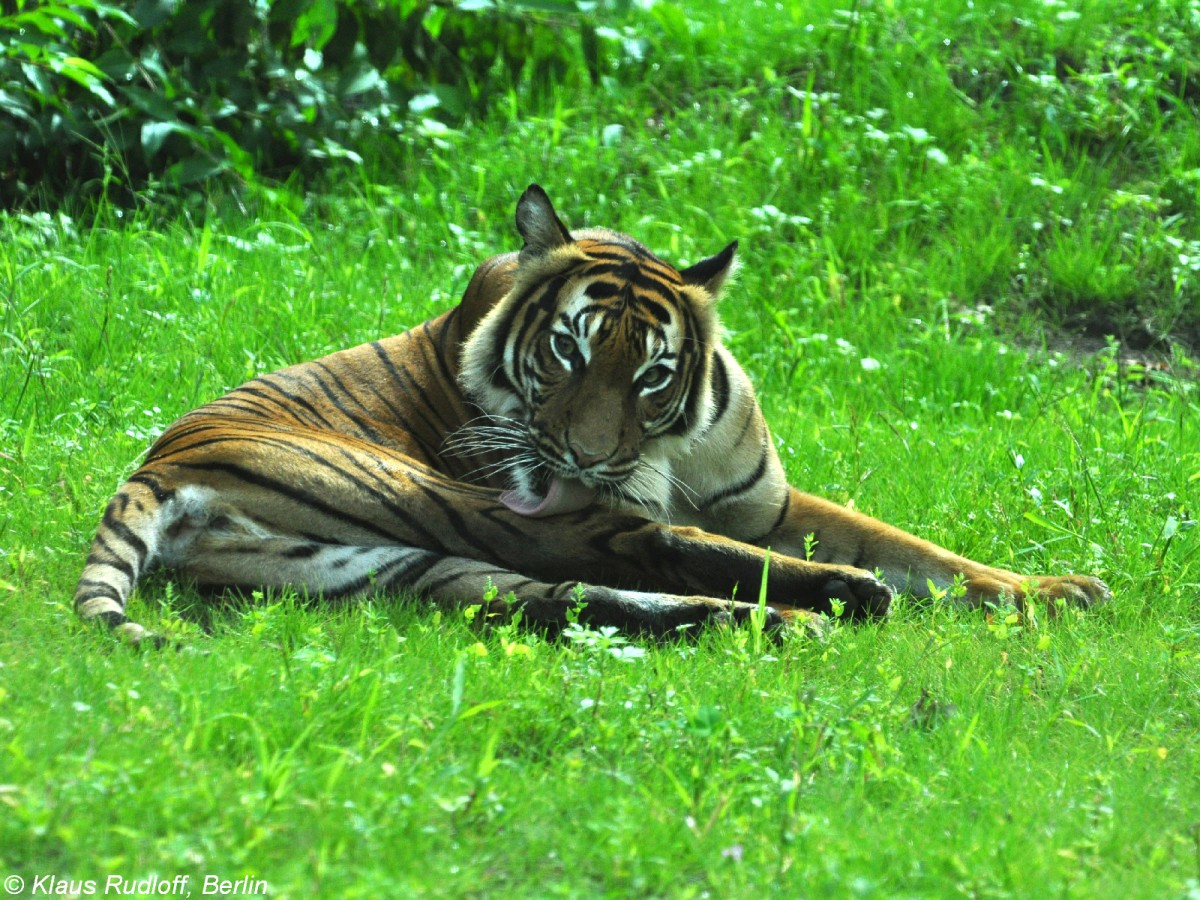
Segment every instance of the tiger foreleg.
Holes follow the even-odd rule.
[[[593,626],[615,626],[625,631],[665,635],[690,626],[745,621],[755,607],[713,598],[618,589],[572,581],[553,583],[528,577],[501,566],[414,547],[325,544],[285,535],[209,533],[192,543],[186,559],[176,561],[181,571],[199,584],[211,586],[252,586],[300,590],[309,595],[335,600],[380,595],[413,595],[454,610],[480,605],[486,623],[514,621],[557,632],[573,618]],[[803,618],[801,612],[766,610],[765,626],[772,629]]]
[[[766,552],[763,548],[695,528],[670,526],[648,522],[619,530],[607,540],[608,555],[592,562],[596,574],[610,572],[610,580],[623,583],[633,578],[663,590],[733,597],[754,604],[761,594],[767,605],[789,616],[795,611],[842,615],[855,620],[887,616],[893,591],[870,572],[847,566],[805,560],[787,552]],[[594,548],[598,542],[589,539],[587,545]]]
[[[1060,601],[1086,607],[1109,598],[1109,588],[1097,577],[1077,575],[1053,576],[1025,575],[976,562],[902,530],[823,499],[792,489],[784,519],[762,544],[821,562],[841,564],[877,572],[891,588],[919,597],[947,595],[973,606],[1010,602],[1022,608],[1029,599],[1038,597],[1053,604]]]
[[[529,540],[512,542],[495,535],[483,543],[506,548],[492,560],[408,545],[400,538],[388,544],[359,544],[322,541],[274,531],[275,527],[215,502],[193,538],[179,537],[162,559],[200,585],[293,588],[328,599],[402,593],[420,595],[445,606],[487,604],[488,614],[506,620],[519,610],[522,621],[555,630],[568,623],[572,608],[579,607],[579,620],[596,626],[611,625],[627,631],[667,634],[681,627],[745,621],[754,610],[765,567],[768,575],[764,626],[768,628],[810,623],[812,612],[831,612],[837,602],[849,617],[886,615],[891,596],[889,589],[866,572],[794,559],[696,530],[604,514],[586,517],[574,526],[515,517],[530,533]],[[487,533],[487,524],[513,515],[501,505],[485,503],[476,514],[477,535]],[[256,506],[243,496],[242,506]]]

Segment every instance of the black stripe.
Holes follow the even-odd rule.
[[[305,425],[312,425],[314,417],[320,423],[328,426],[328,422],[323,422],[317,414],[307,418],[300,416],[301,406],[285,392],[277,387],[273,389],[285,396],[283,400],[272,396],[260,388],[245,385],[236,389],[228,397],[238,397],[248,395],[258,398],[263,401],[263,407],[268,412],[271,419],[280,420],[285,418],[297,423]]]
[[[319,544],[313,543],[308,543],[294,546],[279,554],[281,557],[289,559],[307,559],[313,557],[323,548]]]
[[[137,557],[137,561],[139,565],[144,561],[149,549],[144,541],[136,534],[122,521],[117,516],[111,503],[104,515],[102,522],[114,535],[123,541],[133,549]]]
[[[320,375],[314,375],[313,380],[332,405],[362,433],[375,443],[382,443],[383,439],[381,434],[368,419],[350,412],[345,402],[334,392]],[[370,411],[361,403],[330,368],[319,360],[311,363],[312,367],[325,373],[340,393],[344,395],[360,409],[370,415]]]
[[[343,522],[392,541],[397,537],[370,520],[351,515],[320,499],[309,492],[233,463],[215,461],[206,463],[188,462],[178,462],[174,464],[193,471],[219,472],[254,486],[273,491],[293,501],[313,508],[335,520]],[[351,479],[351,483],[359,487],[363,486]]]
[[[443,328],[436,344],[434,340],[435,336],[431,330],[431,324],[428,320],[420,327],[425,340],[421,345],[422,354],[428,369],[436,369],[441,379],[441,386],[446,389],[447,395],[453,396],[462,395],[457,386],[457,347],[448,349],[446,345],[446,336],[447,328]],[[443,434],[460,424],[456,420],[452,422],[453,409],[446,409],[444,414],[430,405],[428,394],[422,390],[420,395],[426,406],[436,413],[442,424],[441,430]]]
[[[647,273],[639,271],[638,275],[634,278],[633,283],[637,290],[657,295],[670,306],[675,305],[678,301],[678,297],[669,285],[665,285],[662,281],[654,278]],[[643,297],[638,297],[641,304],[652,302]]]
[[[747,540],[747,542],[758,546],[764,546],[775,532],[782,526],[787,517],[791,502],[791,490],[787,489],[784,495],[784,499],[778,515],[769,530],[760,536],[752,539]]]
[[[785,492],[784,500],[779,513],[772,527],[771,531],[773,532],[782,526],[787,517],[790,508],[792,497],[792,493],[790,489]]]
[[[603,276],[614,277],[633,286],[637,290],[655,294],[671,306],[676,305],[678,297],[672,287],[672,282],[658,273],[653,273],[626,259],[614,258],[615,265],[599,265],[591,267],[584,274],[588,276]],[[618,289],[614,289],[608,296],[614,296]],[[589,296],[597,296],[592,294],[589,287]],[[645,303],[645,298],[637,298]]]
[[[181,452],[172,448],[181,443],[193,438],[196,434],[222,430],[228,427],[227,423],[220,421],[213,422],[205,416],[212,414],[195,411],[188,414],[174,425],[153,444],[147,455],[147,461],[155,460],[174,452]],[[183,449],[188,449],[186,444]]]
[[[729,408],[731,396],[731,385],[726,365],[720,353],[714,352],[712,356],[712,368],[711,379],[714,411],[711,424],[715,425],[722,417]]]
[[[124,600],[120,591],[112,585],[93,581],[81,581],[79,587],[89,586],[88,590],[76,593],[75,603],[77,607],[93,599],[101,597],[123,604]]]
[[[381,342],[375,341],[369,344],[397,387],[397,394],[415,396],[425,400],[425,394],[406,367],[401,371],[387,353]],[[407,432],[415,437],[418,430],[400,408],[385,400],[389,410],[394,415],[395,423]],[[432,431],[445,431],[426,417],[422,416],[425,425]],[[428,410],[428,402],[423,404]]]
[[[397,585],[413,587],[446,557],[440,554],[429,551],[414,549],[411,555],[407,555],[398,560],[398,564],[403,563],[403,567],[393,574],[387,572],[377,573],[376,582],[382,589],[393,590]],[[380,578],[381,573],[386,577]]]
[[[636,243],[621,243],[623,244],[591,245],[586,251],[589,258],[598,262],[621,263],[634,263],[640,266],[650,266],[658,270],[655,274],[667,281],[678,283],[682,283],[679,273],[671,266],[657,257],[644,246]]]
[[[254,383],[262,384],[284,397],[288,403],[305,411],[322,426],[330,430],[336,430],[332,423],[322,414],[320,410],[305,398],[286,389],[280,385],[267,380],[273,378],[299,383],[300,379],[295,375],[282,372],[276,372],[256,379]],[[284,411],[292,413],[294,418],[300,419],[295,410],[283,407]],[[245,387],[240,390],[247,390],[251,393],[257,393]],[[265,399],[269,399],[264,395],[258,392]]]
[[[687,379],[686,393],[677,404],[672,417],[661,425],[658,433],[663,434],[683,435],[695,427],[699,421],[699,410],[706,383],[700,372],[694,371],[693,356],[686,352],[680,356],[678,372]]]
[[[95,552],[90,553],[86,561],[86,565],[106,565],[121,571],[133,583],[136,579],[136,573],[133,566],[115,553],[102,535],[98,534],[93,544],[100,547],[109,554],[109,558],[104,558],[95,554]]]
[[[182,454],[189,454],[203,448],[225,443],[244,441],[253,442],[261,438],[261,434],[252,432],[250,437],[239,431],[235,433],[228,433],[229,423],[217,423],[209,430],[217,432],[216,436],[197,441],[169,452],[161,452],[155,455],[155,462],[171,460],[171,457]],[[287,433],[287,428],[273,424],[266,426],[261,426],[255,423],[255,427],[269,427],[272,432]],[[170,465],[180,465],[179,461],[171,461]]]
[[[607,281],[597,280],[589,284],[585,291],[586,295],[597,301],[604,300],[616,296],[620,289],[615,285]]]
[[[769,454],[767,446],[764,444],[761,449],[760,461],[751,475],[732,485],[727,487],[705,499],[700,505],[702,509],[709,509],[717,504],[749,491],[755,487],[764,475],[767,469]]]
[[[596,248],[588,249],[587,254],[590,260],[602,260],[621,263],[626,263],[630,261],[630,257],[645,257],[645,252],[633,247],[627,247],[623,245],[611,250]]]
[[[510,582],[506,585],[507,589],[504,595],[511,594],[516,595],[519,601],[521,598],[521,592],[524,592],[526,588],[532,587],[544,587],[546,583],[528,578],[520,578],[514,582]]]
[[[130,476],[126,481],[142,484],[150,489],[155,499],[159,504],[163,504],[174,498],[176,493],[174,489],[164,488],[156,477],[143,471],[139,471]]]
[[[340,584],[334,590],[324,592],[325,596],[342,596],[354,594],[373,586],[379,590],[390,590],[401,580],[410,585],[445,557],[434,552],[416,548],[403,548],[406,552],[377,569],[354,579]],[[416,579],[410,576],[414,569],[419,570]]]
[[[237,392],[236,391],[215,400],[206,405],[207,409],[217,408],[223,410],[228,407],[240,414],[251,415],[258,418],[269,419],[277,417],[276,410],[277,406],[273,409],[267,409],[261,404],[257,404],[251,401],[237,396]]]
[[[493,570],[481,572],[476,568],[469,571],[456,571],[450,573],[422,586],[421,591],[435,597],[446,587],[456,581],[466,578],[473,580],[483,578],[500,577],[507,578],[514,574],[511,570],[499,568]],[[477,598],[473,597],[464,597],[460,595],[460,599],[483,599],[482,594]]]
[[[661,324],[668,324],[671,320],[671,316],[669,307],[655,300],[644,298],[637,298],[639,307],[647,311]]]

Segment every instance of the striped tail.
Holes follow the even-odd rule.
[[[131,643],[138,644],[150,637],[150,632],[125,616],[126,604],[140,577],[157,559],[166,505],[172,503],[174,492],[161,487],[151,475],[138,473],[121,487],[106,509],[76,589],[74,603],[76,611],[82,619],[103,621],[116,635]]]

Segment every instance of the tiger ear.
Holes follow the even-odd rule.
[[[519,199],[516,212],[516,227],[526,243],[519,256],[523,260],[541,256],[557,248],[574,242],[569,231],[558,217],[545,191],[538,184],[531,184]]]
[[[702,287],[713,297],[718,296],[725,283],[739,267],[735,255],[739,243],[735,240],[717,254],[702,260],[683,270],[680,273],[685,283]]]

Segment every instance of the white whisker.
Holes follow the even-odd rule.
[[[647,477],[646,470],[654,473],[680,492],[685,501],[694,509],[698,510],[697,502],[699,495],[693,488],[677,476],[667,467],[661,467],[643,459],[640,463],[636,474],[642,477]],[[666,506],[660,502],[659,507]]]
[[[658,473],[658,469],[644,463],[638,466],[633,473],[618,485],[612,485],[612,491],[615,496],[643,507],[655,520],[670,525],[670,512],[668,504],[657,496],[656,485],[650,474],[651,470]]]
[[[469,420],[466,424],[446,437],[443,443],[443,451],[456,456],[468,456],[492,452],[514,451],[519,453],[528,451],[531,447],[528,430],[522,423],[506,417],[483,415]]]

